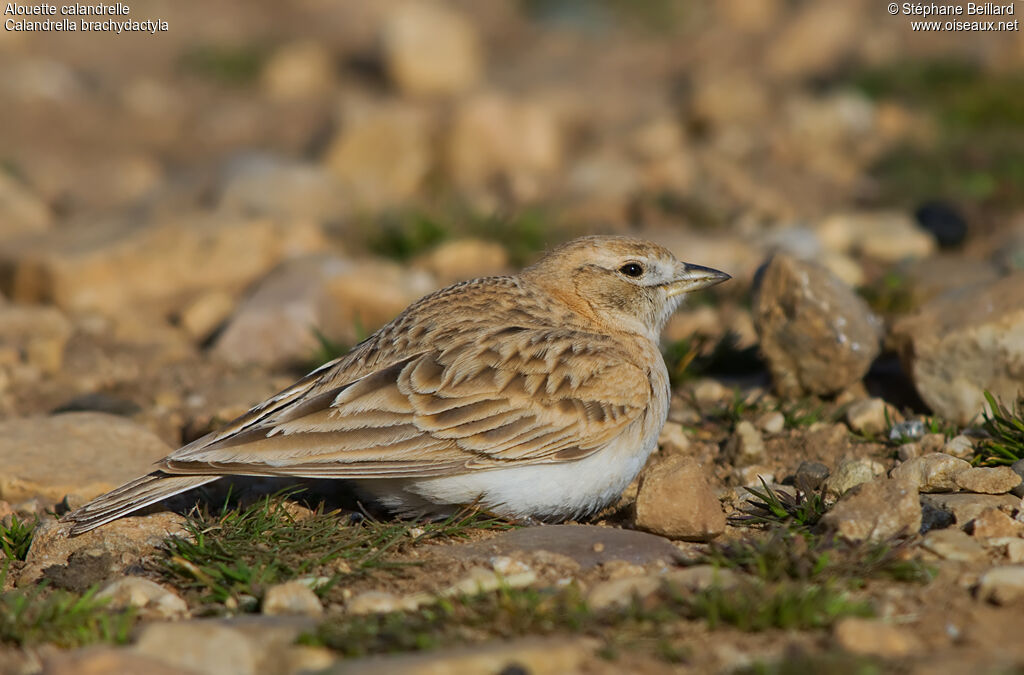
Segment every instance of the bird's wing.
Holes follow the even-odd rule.
[[[247,413],[224,430],[174,452],[161,463],[160,469],[173,474],[243,474],[351,478],[419,477],[447,475],[515,463],[560,462],[586,457],[641,418],[652,397],[649,375],[609,339],[562,329],[513,327],[446,341],[445,346],[420,352],[382,366],[354,380],[331,386],[332,368],[322,369]]]

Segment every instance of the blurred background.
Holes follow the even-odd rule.
[[[152,34],[0,32],[0,299],[0,416],[18,416],[61,408],[122,410],[142,415],[172,442],[260,399],[273,387],[360,339],[417,297],[456,280],[515,270],[557,242],[588,231],[632,233],[665,243],[682,259],[728,271],[738,279],[697,300],[668,327],[669,356],[688,362],[717,354],[735,366],[757,341],[749,297],[754,271],[773,250],[819,262],[889,321],[950,288],[1002,278],[1024,266],[1024,44],[1021,32],[913,32],[909,16],[892,16],[878,2],[542,0],[216,2],[198,3],[134,0],[129,18],[167,20],[169,31]]]

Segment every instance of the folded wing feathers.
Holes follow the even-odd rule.
[[[567,461],[597,449],[638,416],[645,406],[607,403],[608,394],[619,391],[627,397],[636,391],[643,373],[624,359],[617,373],[574,370],[558,365],[563,353],[580,347],[555,331],[524,330],[503,335],[503,341],[488,344],[474,339],[452,340],[444,350],[417,354],[379,369],[355,380],[300,398],[297,391],[277,396],[277,403],[253,411],[246,424],[235,424],[233,434],[219,434],[200,445],[195,443],[172,454],[162,466],[165,471],[176,474],[224,473],[351,477],[423,475],[427,472],[456,473],[473,468],[492,468],[508,461]],[[605,382],[603,390],[590,387],[601,375],[623,381]]]

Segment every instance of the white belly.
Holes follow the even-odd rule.
[[[593,514],[613,502],[639,473],[655,446],[665,417],[658,411],[648,411],[661,418],[645,423],[641,420],[605,447],[584,459],[564,463],[527,465],[503,469],[495,469],[439,478],[361,481],[359,485],[390,509],[404,515],[419,516],[452,513],[451,505],[474,504],[494,514],[512,518],[532,517],[544,520],[564,520]],[[645,426],[648,430],[645,437],[641,431]]]

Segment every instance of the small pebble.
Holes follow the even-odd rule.
[[[262,603],[262,613],[266,615],[294,615],[317,616],[323,614],[323,607],[318,597],[308,585],[300,581],[290,581],[269,587],[264,595]]]
[[[785,418],[782,412],[774,411],[765,413],[758,418],[755,425],[763,432],[767,434],[777,434],[782,432],[785,427]]]
[[[1024,479],[1024,459],[1020,459],[1010,466],[1012,470]],[[1024,498],[1024,482],[1023,482],[1012,489],[1010,493],[1015,496]]]
[[[815,490],[821,486],[830,474],[829,468],[823,463],[811,461],[803,461],[798,467],[795,473],[795,484],[799,487]]]
[[[1023,479],[1011,467],[1000,466],[998,467],[973,467],[957,475],[956,480],[957,485],[964,491],[982,494],[1004,494],[1019,486]]]

